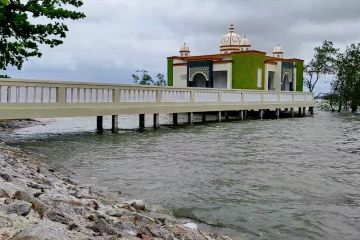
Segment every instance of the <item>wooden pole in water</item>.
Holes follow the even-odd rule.
[[[280,117],[280,110],[278,107],[275,112],[276,118],[277,119],[281,118]]]
[[[103,129],[103,116],[97,116],[97,131],[98,133],[102,133]]]
[[[219,111],[217,113],[217,122],[221,122],[222,120],[222,113],[223,112]]]
[[[206,121],[206,112],[202,113],[202,122],[205,123]]]
[[[259,118],[262,119],[263,119],[264,111],[265,110],[261,109],[259,111]]]
[[[244,120],[244,112],[245,111],[241,110],[237,113],[239,113],[239,120]]]
[[[145,114],[139,114],[139,127],[140,129],[144,129],[145,127]]]
[[[118,115],[112,115],[112,133],[117,133],[118,131]]]
[[[314,115],[314,107],[309,107],[310,114],[313,115]]]
[[[229,119],[229,112],[227,111],[225,111],[225,120],[228,121]]]
[[[173,113],[173,125],[177,125],[178,123],[178,113]]]
[[[193,113],[192,112],[188,112],[188,124],[192,125],[193,123]]]
[[[291,108],[290,111],[291,118],[294,118],[294,108]]]
[[[155,129],[160,127],[159,119],[159,115],[160,114],[156,113],[154,114],[153,115],[153,128],[155,128]]]

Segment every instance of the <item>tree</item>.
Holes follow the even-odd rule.
[[[164,74],[160,73],[159,72],[156,76],[156,80],[152,80],[154,79],[149,75],[147,70],[138,70],[137,69],[136,74],[132,74],[133,79],[135,84],[146,85],[167,86],[167,82],[164,76]]]
[[[341,111],[343,107],[347,110],[349,106],[352,112],[356,112],[360,104],[360,43],[356,44],[352,44],[348,46],[345,52],[338,54],[336,64],[336,69],[337,71],[335,80],[332,84],[332,88],[333,94],[337,95],[338,107],[338,111]]]
[[[137,69],[136,74],[132,74],[133,79],[135,84],[146,85],[152,85],[154,83],[152,77],[148,74],[147,70],[138,70]]]
[[[323,75],[327,75],[334,74],[335,70],[334,69],[334,65],[336,54],[338,53],[338,49],[334,48],[332,41],[323,40],[322,46],[314,48],[314,55],[308,64],[305,65],[304,69],[307,76],[303,84],[308,88],[310,92],[313,92],[316,85]]]
[[[77,8],[83,5],[82,0],[0,0],[0,70],[6,70],[8,66],[14,66],[20,70],[26,60],[30,57],[41,57],[42,55],[39,49],[39,45],[47,45],[52,48],[63,43],[61,39],[65,38],[68,28],[62,21],[69,19],[76,20],[86,17],[83,13],[72,10],[70,10],[70,6]]]
[[[154,85],[161,86],[167,86],[167,82],[164,75],[165,74],[159,73],[156,75],[157,80],[155,80]]]

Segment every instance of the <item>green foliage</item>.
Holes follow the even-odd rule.
[[[304,65],[303,61],[295,61],[296,73],[296,91],[300,91],[301,93],[303,90],[303,77],[304,69]]]
[[[31,57],[41,57],[42,54],[39,49],[39,45],[46,45],[53,47],[57,46],[63,43],[61,39],[65,38],[68,28],[63,22],[68,19],[76,20],[86,17],[83,13],[72,10],[70,10],[70,6],[77,8],[83,5],[82,0],[0,0],[0,7],[0,69],[6,70],[9,65],[17,67],[19,70],[22,68],[24,61]],[[42,21],[36,21],[36,18],[40,18]]]
[[[168,76],[168,86],[173,86],[173,59],[168,59],[168,65],[167,63],[168,68],[168,72],[167,70]]]
[[[160,73],[157,74],[155,80],[149,75],[147,70],[138,70],[137,69],[136,74],[132,74],[133,79],[135,84],[146,85],[167,86],[166,85],[166,80],[164,76],[164,74]]]
[[[265,55],[263,55],[256,53],[244,53],[238,54],[232,56],[233,63],[232,78],[232,89],[258,89],[257,84],[257,69],[260,68],[262,69],[262,85],[261,89],[264,89],[264,79],[265,67],[264,63],[265,59]]]
[[[336,63],[336,78],[332,85],[332,89],[333,93],[336,97],[338,105],[338,111],[341,111],[343,107],[347,110],[349,106],[353,112],[356,112],[360,103],[360,43],[356,44],[352,44],[348,46],[345,52],[338,54]]]
[[[325,75],[329,75],[334,73],[334,69],[335,59],[339,49],[333,47],[333,43],[330,41],[324,40],[321,46],[314,48],[314,55],[308,64],[305,65],[305,71],[307,75],[307,79],[305,79],[304,83],[311,93],[314,89],[317,83],[321,78],[321,77]]]

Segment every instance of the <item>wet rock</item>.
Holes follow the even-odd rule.
[[[50,221],[45,220],[37,224],[30,227],[24,229],[19,233],[11,239],[14,240],[70,240],[70,239],[66,234],[64,229],[60,226]]]
[[[0,198],[9,198],[10,197],[7,192],[3,189],[0,189]]]
[[[14,213],[21,216],[26,216],[30,213],[32,206],[32,204],[28,202],[19,200],[17,200],[13,202],[6,206],[6,211],[9,215],[10,214]]]
[[[133,201],[129,201],[130,205],[133,207],[137,210],[145,211],[145,204],[143,200],[131,200]]]

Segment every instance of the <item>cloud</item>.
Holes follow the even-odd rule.
[[[53,49],[42,47],[43,57],[39,59],[32,58],[26,63],[22,71],[10,71],[11,76],[25,78],[97,81],[131,83],[131,74],[137,69],[147,69],[152,73],[162,72],[166,74],[166,56],[177,55],[182,42],[187,42],[193,55],[217,53],[221,36],[227,32],[230,23],[234,23],[239,34],[246,35],[251,41],[254,49],[270,52],[277,43],[281,44],[285,50],[285,56],[302,58],[306,60],[311,57],[312,49],[326,39],[333,41],[337,47],[343,48],[353,42],[359,42],[360,36],[360,14],[360,1],[356,0],[341,1],[333,0],[324,1],[316,0],[271,0],[242,1],[236,0],[223,1],[187,0],[180,1],[176,0],[85,0],[82,9],[88,17],[84,20],[72,21],[66,21],[70,29],[63,45]]]

